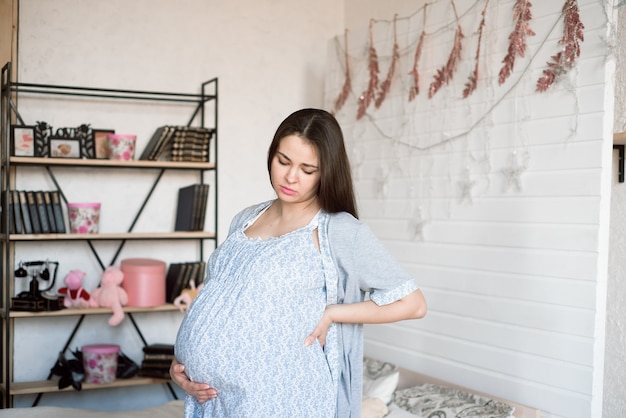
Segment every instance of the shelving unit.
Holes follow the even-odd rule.
[[[41,242],[44,246],[52,243],[85,242],[103,270],[109,265],[114,265],[126,241],[174,240],[196,241],[199,251],[199,261],[204,260],[203,243],[208,240],[217,243],[217,120],[218,82],[217,78],[202,83],[199,94],[106,89],[86,87],[62,86],[11,82],[11,64],[7,63],[2,69],[1,94],[0,136],[2,147],[1,192],[7,202],[9,191],[14,185],[21,168],[40,167],[52,181],[66,204],[67,200],[53,170],[54,167],[75,168],[87,168],[103,172],[122,169],[141,170],[154,173],[154,182],[127,231],[118,233],[80,234],[2,234],[2,281],[0,302],[2,306],[0,313],[2,321],[2,379],[0,388],[3,396],[2,408],[12,407],[15,395],[37,394],[36,405],[43,393],[59,392],[56,380],[15,382],[13,353],[16,348],[13,336],[16,321],[35,321],[42,318],[59,317],[77,317],[77,323],[69,333],[62,352],[66,352],[85,317],[93,315],[111,315],[111,310],[107,308],[71,309],[42,312],[14,311],[10,309],[11,298],[15,295],[15,246],[25,242]],[[56,96],[93,100],[122,101],[153,101],[177,103],[191,106],[192,112],[187,126],[206,127],[205,113],[211,116],[210,127],[214,129],[211,148],[211,162],[143,161],[117,161],[101,159],[82,159],[25,157],[11,156],[10,131],[12,124],[25,125],[16,104],[21,95],[50,98]],[[211,173],[209,198],[213,204],[213,222],[207,223],[214,231],[168,232],[133,232],[135,225],[165,172],[179,170],[197,173],[201,184],[206,182],[205,174]],[[129,379],[118,379],[110,384],[83,384],[83,389],[95,390],[116,387],[170,383],[163,379],[136,377]],[[135,313],[156,314],[178,310],[171,303],[151,308],[125,307],[124,310],[144,345],[148,344],[133,317]],[[115,241],[119,243],[116,253],[110,263],[104,263],[91,241]],[[4,210],[1,217],[2,230],[7,232],[10,220],[8,211]],[[175,205],[175,198],[168,204]],[[59,335],[67,331],[59,329]],[[176,394],[169,386],[171,393]]]

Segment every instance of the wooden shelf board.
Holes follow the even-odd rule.
[[[83,309],[75,308],[69,308],[55,311],[41,311],[37,312],[25,311],[10,311],[9,314],[11,318],[33,318],[50,317],[67,316],[90,315],[110,314],[113,311],[109,308],[87,308]],[[123,307],[125,313],[150,313],[159,312],[178,311],[178,308],[172,304],[166,304],[161,306],[151,307]]]
[[[622,144],[620,145],[626,144],[626,132],[619,132],[613,134],[613,143],[616,144]]]
[[[185,162],[163,161],[134,160],[130,161],[122,161],[102,159],[83,159],[61,158],[20,157],[12,156],[10,159],[10,164],[21,165],[61,166],[83,167],[118,168],[137,168],[144,169],[148,168],[161,169],[182,169],[199,170],[197,169],[211,170],[215,169],[215,164],[210,162]]]
[[[93,241],[114,240],[144,240],[167,239],[179,239],[183,240],[192,239],[215,239],[215,233],[200,231],[177,231],[175,232],[141,232],[119,233],[78,234],[10,234],[9,239],[12,241],[56,241],[60,240],[69,241],[85,241],[89,240]],[[4,238],[4,234],[1,236]]]
[[[47,380],[43,381],[21,382],[13,382],[10,386],[10,395],[20,395],[66,391],[71,391],[75,390],[72,386],[62,389],[58,389],[58,382],[55,380]],[[82,383],[82,390],[113,388],[144,385],[151,384],[160,384],[170,382],[166,379],[162,379],[145,377],[135,377],[128,379],[117,379],[113,382],[108,384],[104,384]]]

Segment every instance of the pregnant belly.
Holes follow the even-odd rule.
[[[304,347],[304,339],[311,328],[310,325],[288,326],[274,326],[249,318],[242,321],[195,321],[191,323],[183,322],[175,345],[177,359],[185,365],[187,375],[193,381],[207,383],[222,391],[228,387],[252,387],[259,384],[267,384],[268,380],[280,379],[284,381],[289,370],[300,368],[311,371],[315,370],[324,375],[329,371],[322,348],[317,343],[309,347]],[[214,326],[221,322],[221,327]]]

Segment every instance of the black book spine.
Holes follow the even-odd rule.
[[[56,227],[57,229],[57,233],[66,233],[66,229],[65,224],[61,202],[60,194],[58,190],[54,190],[50,192],[53,209]]]
[[[25,234],[33,234],[33,226],[31,222],[29,206],[26,191],[18,191],[18,196],[20,209],[23,221],[24,231]]]
[[[178,194],[177,210],[175,224],[175,231],[189,231],[193,230],[193,217],[195,185],[180,188]]]
[[[175,293],[176,289],[176,285],[178,278],[178,276],[182,268],[182,263],[170,263],[166,276],[166,299],[167,303],[173,303],[174,299],[179,295]]]
[[[46,211],[47,216],[50,228],[50,233],[55,233],[59,232],[56,224],[56,220],[54,214],[54,209],[53,209],[51,193],[50,191],[44,191],[43,194]]]
[[[23,234],[24,230],[22,216],[19,201],[19,195],[17,190],[11,190],[9,194],[10,203],[9,205],[9,209],[12,213],[12,217],[14,224],[13,223],[14,233],[19,234]]]
[[[36,191],[32,193],[34,193],[35,197],[35,202],[37,209],[37,213],[40,225],[41,233],[46,233],[46,234],[51,232],[46,208],[45,203],[44,195],[42,191]]]

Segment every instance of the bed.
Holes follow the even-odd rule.
[[[364,376],[362,410],[362,418],[425,418],[429,416],[448,418],[463,416],[498,418],[540,418],[539,410],[477,392],[397,367],[393,364],[367,358],[364,361]],[[0,410],[0,418],[181,418],[183,414],[183,400],[172,400],[160,406],[134,411],[102,412],[66,407],[41,406],[32,408],[17,408]]]

